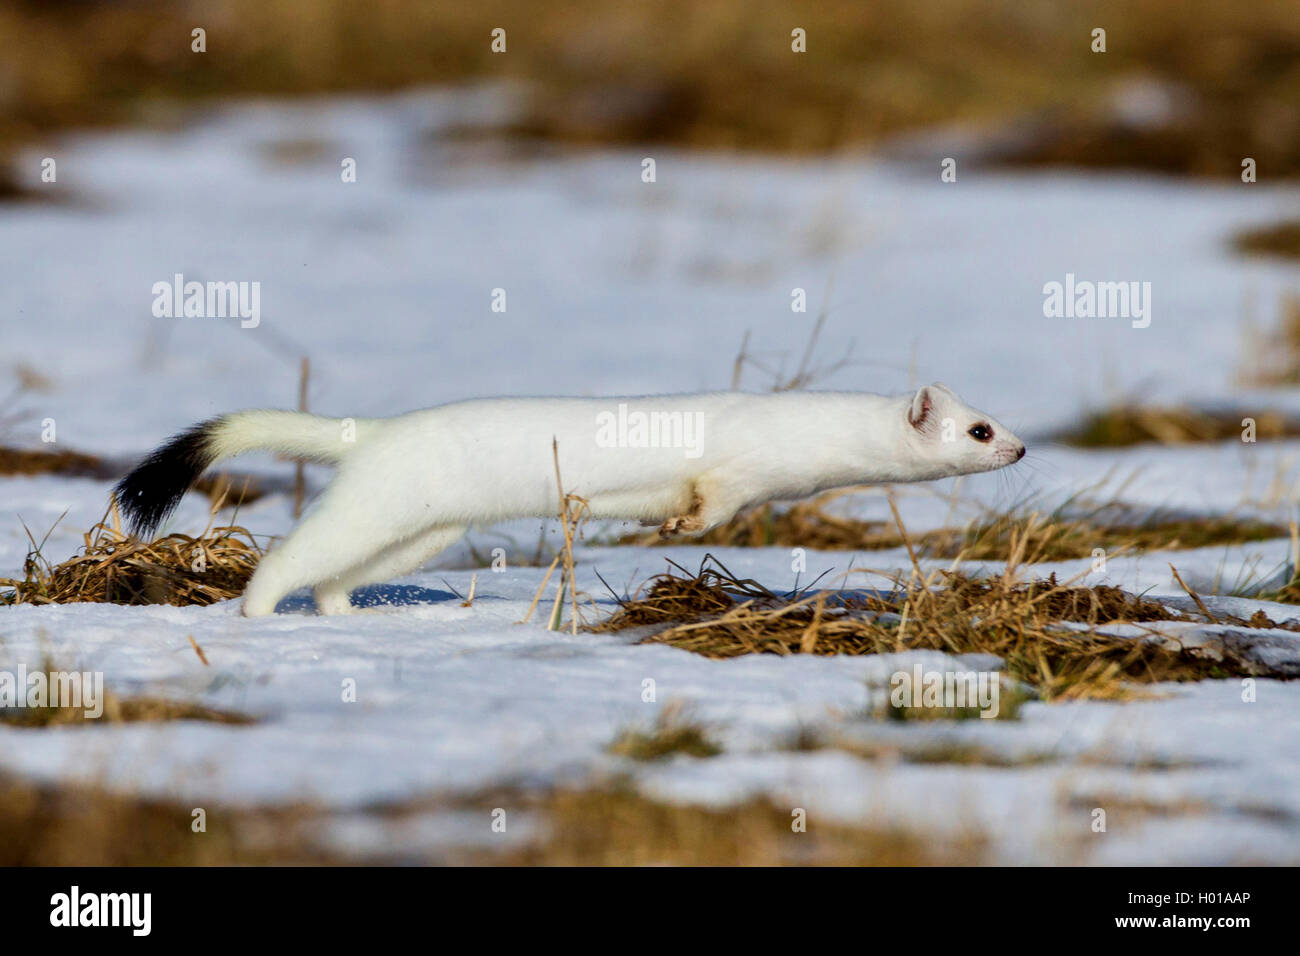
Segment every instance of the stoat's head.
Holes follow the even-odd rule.
[[[933,466],[936,478],[995,470],[1017,462],[1025,453],[1024,443],[1006,427],[991,417],[967,405],[953,392],[942,384],[936,383],[919,388],[905,410],[905,435],[923,464]]]

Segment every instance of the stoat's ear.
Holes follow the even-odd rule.
[[[908,421],[915,428],[920,430],[926,427],[935,414],[935,398],[933,392],[933,386],[923,386],[917,390],[912,400],[908,413]]]
[[[950,388],[942,383],[936,382],[928,386],[931,388],[947,394],[949,397],[957,398],[956,393]]]

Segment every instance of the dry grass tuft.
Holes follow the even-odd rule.
[[[705,559],[696,575],[667,573],[654,578],[647,592],[630,601],[623,601],[614,616],[593,628],[597,631],[616,631],[634,627],[697,620],[725,612],[735,605],[734,594],[739,593],[761,600],[779,601],[776,595],[752,581],[738,581],[719,563],[714,567]],[[670,561],[670,565],[684,572],[680,566]]]
[[[130,604],[210,605],[240,595],[264,552],[245,528],[234,526],[210,528],[201,537],[175,534],[147,543],[130,537],[102,521],[85,534],[82,552],[58,564],[49,563],[34,540],[24,565],[24,579],[0,579],[0,586],[8,585],[12,590],[0,594],[0,604],[56,604],[80,602]]]
[[[722,752],[722,748],[712,740],[706,727],[691,721],[685,714],[679,704],[671,703],[665,705],[652,730],[629,729],[621,732],[608,748],[611,754],[637,760],[652,761],[680,754],[701,758],[716,756]]]
[[[594,630],[612,631],[656,622],[669,625],[643,641],[667,644],[717,659],[754,653],[875,654],[925,649],[955,654],[992,654],[1002,659],[1008,676],[1029,686],[1045,699],[1082,698],[1113,699],[1131,695],[1130,682],[1147,683],[1258,674],[1258,665],[1236,658],[1229,648],[1215,661],[1152,631],[1145,636],[1117,636],[1098,629],[1107,625],[1197,620],[1110,586],[1070,587],[1054,579],[1016,583],[1013,569],[1001,577],[981,580],[948,571],[923,575],[917,565],[906,583],[896,577],[890,591],[823,591],[781,596],[750,581],[738,580],[710,554],[695,575],[662,574],[653,579],[644,594],[622,601],[618,611]],[[1220,617],[1217,622],[1256,627],[1278,627],[1261,613],[1248,621]]]

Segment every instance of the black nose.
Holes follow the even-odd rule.
[[[1017,455],[1017,461],[1023,458],[1026,452],[1026,448],[1022,445],[1018,450]]]

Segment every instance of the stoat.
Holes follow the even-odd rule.
[[[297,527],[261,561],[244,594],[244,615],[270,615],[285,594],[311,585],[321,614],[347,613],[354,588],[408,574],[461,537],[471,523],[557,515],[562,494],[557,487],[555,444],[564,490],[586,499],[592,516],[657,524],[663,537],[696,535],[727,521],[745,507],[856,484],[920,481],[999,469],[1023,458],[1025,444],[998,421],[968,406],[946,386],[934,383],[906,396],[824,392],[757,394],[730,392],[626,398],[501,398],[457,402],[385,419],[336,419],[289,411],[253,410],[227,414],[192,427],[155,451],[116,485],[115,495],[135,534],[152,536],[205,469],[226,458],[257,449],[337,465],[336,475]]]

